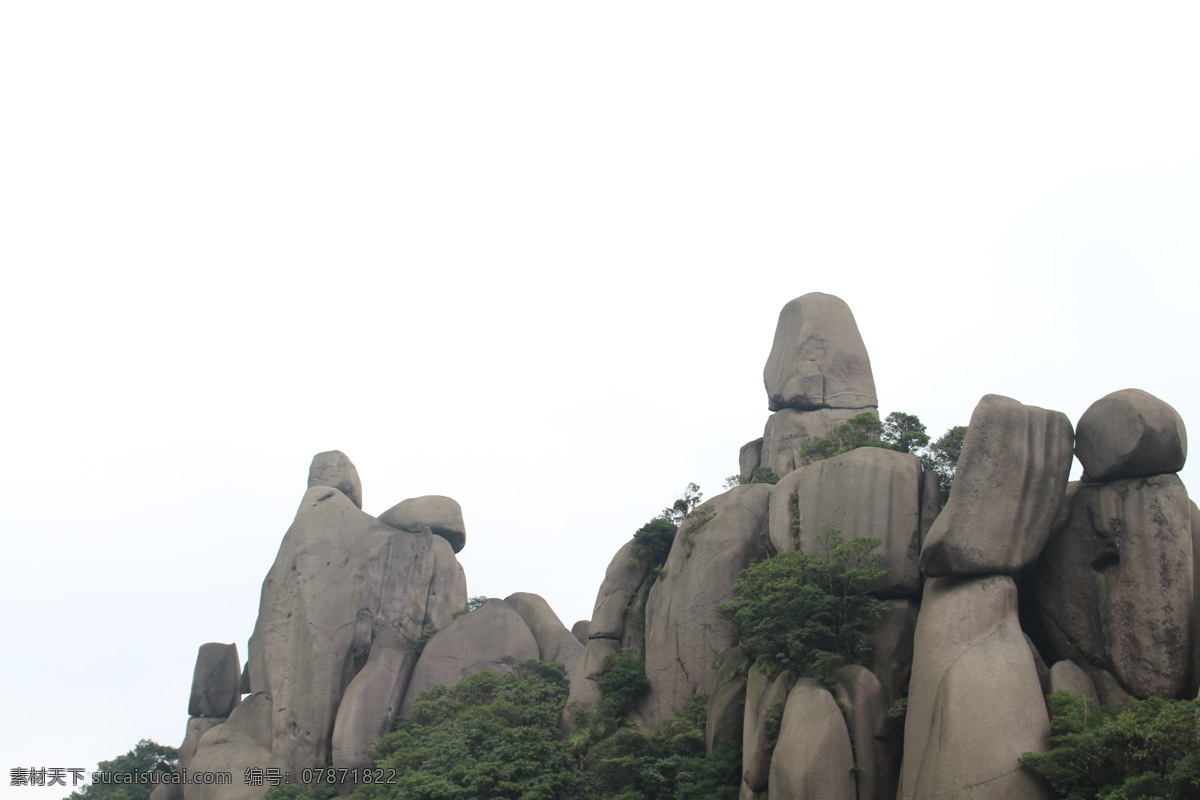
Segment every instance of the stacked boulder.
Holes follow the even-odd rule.
[[[770,411],[774,412],[767,421],[763,437],[744,446],[738,459],[743,482],[749,482],[756,467],[768,468],[781,477],[802,464],[801,447],[808,439],[826,436],[833,428],[859,414],[868,413],[878,417],[876,392],[869,358],[851,310],[839,297],[821,293],[810,293],[795,299],[785,305],[780,314],[771,351],[764,369],[764,378]]]
[[[1049,660],[1073,663],[1087,677],[1103,704],[1119,707],[1131,697],[1179,697],[1194,693],[1195,627],[1195,555],[1193,506],[1177,473],[1186,460],[1186,434],[1182,420],[1171,406],[1144,391],[1126,388],[1098,400],[1080,418],[1074,451],[1085,469],[1081,480],[1065,492],[1066,520],[1053,536],[1029,581],[1032,596],[1031,625]]]

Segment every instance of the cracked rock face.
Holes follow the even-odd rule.
[[[1074,489],[1068,522],[1051,538],[1031,580],[1035,603],[1046,646],[1054,660],[1072,660],[1080,665],[1108,670],[1130,694],[1139,697],[1178,697],[1185,688],[1192,655],[1193,548],[1189,499],[1180,479],[1172,474],[1100,484],[1083,484]]]
[[[390,668],[389,676],[379,676],[379,663],[372,666],[373,681],[407,683],[412,646],[428,626],[443,627],[467,601],[464,573],[446,539],[427,533],[411,534],[383,525],[357,507],[345,494],[333,487],[318,484],[307,491],[263,585],[258,618],[250,644],[250,687],[256,692],[264,692],[273,699],[271,751],[298,770],[326,760],[330,753],[334,723],[344,691],[364,666],[382,627],[391,628],[400,658],[386,658],[382,651],[375,660]],[[362,737],[345,730],[339,732],[339,741],[357,741]],[[368,717],[355,714],[346,718],[362,721]]]
[[[236,644],[206,643],[200,647],[195,665],[188,711],[190,717],[227,717],[240,701],[240,663]]]
[[[933,523],[922,545],[920,567],[928,577],[1014,573],[1031,563],[1041,551],[1059,514],[1072,461],[1073,433],[1069,420],[1060,412],[1025,405],[1005,396],[985,395],[971,416],[969,429],[957,467],[953,488],[946,506]]]
[[[878,403],[869,358],[852,313],[846,303],[836,296],[820,293],[810,293],[789,302],[781,311],[771,351],[764,370],[764,381],[771,411],[787,408],[810,410],[825,408],[863,409],[878,407]]]
[[[343,452],[335,450],[317,454],[311,462],[308,483],[309,487],[320,486],[329,486],[341,492],[358,508],[362,509],[362,486],[356,467]]]
[[[646,724],[656,725],[684,706],[698,692],[712,693],[716,689],[713,665],[720,654],[737,644],[730,626],[716,618],[715,606],[732,598],[732,585],[743,569],[761,557],[766,534],[768,500],[772,487],[764,483],[739,486],[706,502],[694,510],[677,533],[662,574],[650,590],[646,607],[645,666],[652,687],[641,709]]]

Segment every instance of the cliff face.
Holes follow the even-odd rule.
[[[1176,475],[1186,459],[1186,430],[1171,406],[1137,389],[1099,399],[1073,427],[1065,415],[992,394],[981,399],[972,416],[949,501],[943,511],[937,476],[910,454],[867,447],[808,464],[804,443],[863,413],[879,417],[870,362],[850,309],[836,297],[811,293],[786,304],[763,375],[771,414],[762,437],[744,446],[738,457],[744,484],[703,504],[681,525],[660,576],[651,581],[627,544],[615,555],[597,595],[592,618],[568,630],[539,596],[519,592],[455,619],[468,600],[458,553],[467,542],[459,504],[441,495],[407,500],[375,519],[361,510],[361,485],[352,462],[337,451],[314,457],[307,491],[263,585],[259,614],[239,688],[236,647],[208,643],[198,658],[181,761],[186,768],[233,771],[235,787],[188,786],[185,800],[260,798],[266,787],[240,784],[245,766],[297,771],[317,764],[366,765],[368,749],[408,710],[419,691],[486,669],[504,671],[523,657],[565,662],[571,675],[571,705],[596,704],[606,654],[631,646],[644,657],[651,689],[636,713],[642,725],[655,726],[699,692],[710,694],[709,740],[743,743],[742,795],[833,799],[1043,798],[1045,789],[1016,763],[1020,753],[1043,749],[1049,725],[1044,693],[1066,687],[1116,707],[1133,697],[1194,695],[1200,670],[1200,595],[1196,590],[1200,515]],[[876,626],[871,664],[843,669],[833,689],[786,673],[769,679],[757,665],[741,665],[732,632],[714,613],[745,566],[787,550],[811,551],[824,526],[879,539],[890,577],[872,590],[890,607]],[[905,725],[888,724],[886,709],[907,696]],[[778,484],[747,483],[760,466],[776,472]],[[769,710],[783,703],[777,739],[767,733]],[[1067,483],[1074,454],[1085,467],[1082,483]],[[176,787],[163,787],[154,800],[178,800]],[[420,653],[417,642],[437,628]]]

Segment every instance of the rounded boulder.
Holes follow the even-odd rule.
[[[1172,406],[1147,392],[1132,388],[1111,393],[1092,404],[1080,418],[1076,432],[1075,454],[1083,466],[1088,480],[1105,482],[1120,479],[1146,477],[1177,472],[1184,466],[1187,452],[1186,430],[1182,418]]]

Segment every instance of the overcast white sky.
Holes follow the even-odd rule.
[[[852,306],[872,360],[882,410],[918,413],[935,435],[967,420],[980,396],[993,391],[1077,417],[1104,393],[1135,385],[1163,398],[1200,426],[1197,301],[1200,284],[1200,17],[1192,4],[981,4],[315,3],[7,2],[0,6],[0,328],[3,335],[3,544],[0,763],[8,796],[34,800],[67,792],[7,787],[11,767],[87,767],[126,751],[142,736],[179,745],[197,646],[235,640],[244,659],[262,581],[302,495],[312,454],[340,448],[359,466],[368,513],[420,494],[450,494],[462,503],[470,537],[462,556],[471,595],[542,594],[568,625],[587,616],[611,555],[692,480],[711,497],[768,418],[761,374],[781,305],[810,290],[837,294]]]

